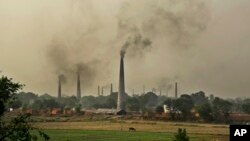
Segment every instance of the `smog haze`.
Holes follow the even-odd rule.
[[[48,93],[55,96],[57,95],[58,76],[63,76],[62,87],[62,95],[75,95],[77,72],[81,73],[82,96],[89,95],[97,95],[97,86],[99,85],[105,88],[105,92],[109,94],[108,86],[113,83],[114,91],[118,90],[120,54],[124,57],[126,92],[132,95],[132,89],[137,93],[142,93],[144,85],[147,91],[162,88],[170,89],[169,96],[174,96],[174,91],[170,85],[178,82],[180,94],[201,91],[223,97],[249,97],[250,83],[250,67],[248,62],[250,58],[250,17],[248,13],[250,6],[250,0],[229,0],[225,1],[211,0],[139,0],[135,1],[127,0],[42,0],[0,0],[0,74],[9,76],[26,85],[23,91],[30,91],[41,94]]]

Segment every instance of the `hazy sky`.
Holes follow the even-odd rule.
[[[126,92],[131,93],[133,88],[136,93],[141,93],[143,84],[148,91],[154,88],[164,90],[171,84],[177,81],[180,86],[180,93],[192,93],[202,90],[209,94],[226,97],[249,97],[250,83],[250,67],[249,63],[250,57],[250,17],[249,13],[250,5],[249,0],[166,0],[52,0],[0,0],[0,66],[1,74],[9,76],[22,83],[27,84],[23,91],[30,91],[40,94],[47,93],[57,95],[57,83],[59,74],[63,74],[66,80],[63,86],[63,94],[71,95],[76,93],[76,70],[81,68],[82,89],[83,95],[97,95],[97,85],[105,87],[106,95],[109,91],[109,86],[112,82],[117,91],[120,54],[120,48],[128,41],[135,43],[129,47],[125,56],[125,74]],[[144,38],[152,43],[147,47],[143,46]],[[173,95],[173,89],[169,89],[169,96]]]

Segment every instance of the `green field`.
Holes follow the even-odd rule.
[[[149,121],[141,120],[98,120],[100,121],[92,120],[84,120],[74,121],[70,120],[55,121],[47,122],[48,121],[41,122],[41,121],[32,123],[37,127],[42,129],[49,135],[52,141],[172,141],[175,133],[176,133],[178,128],[185,128],[191,141],[229,141],[229,126],[221,124],[205,124],[197,123],[175,122]],[[128,132],[129,127],[133,127],[136,128],[136,132]]]
[[[177,122],[167,122],[155,121],[133,120],[112,120],[90,121],[86,121],[68,121],[60,122],[56,121],[50,122],[45,121],[43,122],[35,122],[33,123],[36,127],[41,128],[49,135],[52,141],[172,141],[175,133],[177,132],[178,128],[185,128],[191,141],[229,141],[229,129],[228,125],[208,124],[191,123]],[[134,132],[128,132],[128,127],[134,127],[138,131]]]
[[[71,130],[63,129],[46,129],[45,131],[50,137],[52,141],[172,141],[173,139],[174,134],[173,133],[155,132],[137,132],[119,131],[115,131],[95,130],[89,130],[69,129]],[[193,141],[226,141],[228,140],[228,136],[224,135],[218,135],[198,134],[189,134],[190,140]]]

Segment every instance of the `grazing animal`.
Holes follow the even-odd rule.
[[[135,128],[131,127],[129,129],[129,133],[131,131],[135,132],[137,130]]]

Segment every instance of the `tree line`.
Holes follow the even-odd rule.
[[[163,104],[167,106],[171,121],[172,120],[192,120],[191,114],[192,110],[199,113],[200,118],[206,122],[230,122],[229,114],[233,112],[243,113],[250,114],[250,99],[248,98],[225,99],[211,95],[207,96],[205,94],[203,91],[201,91],[191,94],[183,94],[178,98],[174,98],[163,96],[159,96],[152,92],[148,92],[144,94],[139,94],[130,96],[127,93],[125,97],[126,101],[125,105],[126,111],[131,111],[143,113],[148,112],[155,112],[160,114],[164,112]],[[117,105],[117,97],[118,93],[114,92],[109,95],[105,96],[84,96],[80,99],[78,99],[74,96],[69,96],[63,97],[59,99],[48,94],[39,95],[31,92],[21,92],[16,95],[16,99],[8,106],[14,108],[31,108],[35,110],[47,109],[54,108],[62,108],[60,109],[69,108],[84,109],[97,108],[111,108],[115,109]],[[181,113],[181,116],[177,117],[177,113]]]

